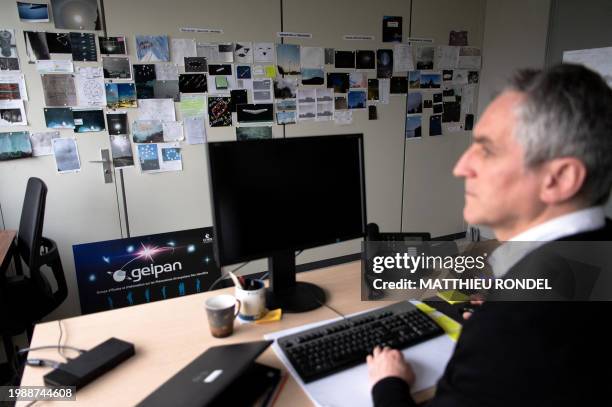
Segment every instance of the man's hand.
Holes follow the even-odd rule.
[[[367,362],[370,385],[374,386],[378,381],[387,377],[398,377],[406,381],[410,386],[415,382],[415,376],[410,365],[405,361],[401,352],[397,350],[386,347],[382,349],[378,346],[373,349],[373,354],[367,356]]]
[[[480,306],[484,303],[483,299],[476,296],[472,296],[472,300],[471,298],[470,303],[473,307],[471,308]],[[469,319],[472,315],[473,312],[464,311],[462,315],[464,320],[465,320]]]

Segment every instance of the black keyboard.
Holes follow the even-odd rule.
[[[308,383],[365,362],[366,357],[376,345],[400,349],[406,348],[442,334],[443,330],[431,319],[409,302],[401,302],[298,333],[279,338],[277,342],[304,383]]]

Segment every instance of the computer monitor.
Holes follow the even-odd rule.
[[[363,136],[359,134],[317,136],[208,143],[209,169],[215,239],[215,253],[220,267],[261,258],[268,258],[270,281],[267,300],[269,307],[279,307],[288,312],[301,312],[320,307],[325,301],[325,292],[315,285],[296,281],[295,256],[296,251],[362,237],[365,235],[366,217]]]

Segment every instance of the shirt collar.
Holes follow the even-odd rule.
[[[549,241],[556,240],[568,236],[580,233],[599,229],[605,226],[605,215],[603,207],[597,206],[580,210],[564,215],[555,218],[535,226],[513,237],[493,251],[489,257],[489,264],[491,264],[495,277],[500,278],[504,276],[508,271],[524,257],[532,251]]]

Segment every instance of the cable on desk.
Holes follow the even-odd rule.
[[[217,284],[224,279],[227,278],[230,272],[220,276],[218,279],[213,282],[207,291],[212,291]],[[250,261],[248,261],[230,271],[233,273],[250,263]]]
[[[59,347],[56,345],[47,345],[45,346],[40,346],[36,347],[19,349],[18,352],[20,354],[26,353],[31,351],[35,351],[45,349],[56,349]],[[82,353],[86,352],[86,350],[66,345],[58,346],[64,350],[65,349],[72,350],[76,352]]]

